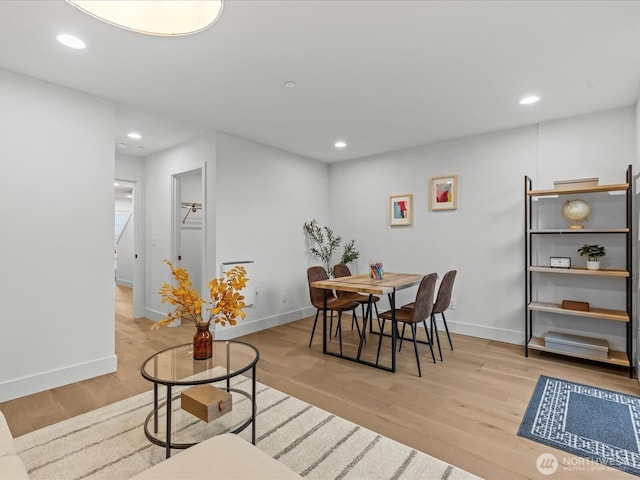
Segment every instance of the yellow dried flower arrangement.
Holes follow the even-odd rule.
[[[169,267],[177,285],[163,284],[158,293],[162,296],[162,303],[170,303],[174,308],[173,312],[168,313],[166,318],[154,324],[153,329],[168,325],[179,319],[185,319],[192,322],[197,326],[207,326],[213,321],[225,326],[227,322],[231,325],[236,325],[236,317],[244,319],[246,315],[243,309],[245,307],[244,296],[239,293],[246,285],[248,279],[246,275],[246,269],[240,265],[224,273],[223,277],[212,279],[207,285],[211,300],[206,302],[192,286],[187,270],[183,268],[175,268],[169,260],[163,260]],[[203,308],[208,314],[207,319],[203,319]]]

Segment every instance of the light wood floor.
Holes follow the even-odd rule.
[[[630,474],[578,461],[571,455],[519,437],[516,433],[538,377],[543,374],[632,394],[640,394],[638,379],[630,379],[624,369],[535,352],[525,359],[522,347],[459,335],[453,335],[455,351],[443,349],[444,361],[433,365],[425,352],[422,359],[423,377],[418,378],[412,348],[405,348],[398,356],[398,373],[392,374],[322,354],[320,334],[316,338],[311,349],[307,347],[313,318],[309,318],[240,338],[260,349],[257,380],[382,434],[488,479],[514,479],[537,478],[572,479],[633,478]],[[150,389],[151,385],[140,376],[138,369],[143,360],[161,348],[191,340],[193,333],[192,325],[151,331],[149,319],[131,319],[131,290],[116,286],[116,352],[118,356],[118,372],[0,404],[13,433],[17,436]],[[554,453],[560,462],[571,462],[568,468],[561,467],[552,476],[544,477],[536,470],[536,458],[546,452]]]

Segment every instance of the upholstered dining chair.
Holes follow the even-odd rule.
[[[439,352],[440,360],[442,360],[442,354],[437,326],[436,315],[439,314],[441,315],[450,346],[451,350],[453,350],[452,342],[446,321],[445,312],[449,307],[451,300],[454,282],[457,275],[457,270],[451,270],[446,272],[440,284],[435,302],[431,314],[431,333],[432,339],[435,334]],[[413,302],[402,307],[404,309],[409,309],[413,308]]]
[[[369,299],[369,295],[364,295],[356,292],[336,291],[337,298],[356,301],[362,306],[362,318],[364,319],[366,314],[365,311],[365,306],[369,306],[370,300],[376,312],[376,318],[378,318],[378,311],[376,303],[381,299],[377,296],[371,296],[371,300]],[[342,263],[334,265],[334,277],[336,278],[348,276],[352,275],[348,266]],[[371,310],[369,310],[370,316],[371,314]]]
[[[312,304],[316,309],[316,313],[309,344],[310,348],[312,343],[317,323],[319,313],[324,310],[324,301],[325,289],[311,287],[311,284],[316,281],[325,280],[329,278],[323,267],[319,266],[308,267],[307,274],[309,286],[310,299]],[[334,291],[326,291],[327,296],[326,309],[332,316],[334,311],[338,313],[338,328],[340,329],[341,325],[341,321],[342,313],[346,311],[352,311],[357,324],[356,310],[359,305],[356,301],[341,299],[335,296]],[[342,338],[340,330],[340,347],[342,355]],[[332,327],[330,327],[329,332],[331,331]]]
[[[437,273],[431,273],[423,277],[420,283],[412,309],[406,309],[400,308],[383,312],[378,316],[382,321],[377,354],[376,363],[378,362],[386,320],[392,320],[395,312],[395,323],[391,326],[397,330],[397,323],[401,322],[405,325],[409,325],[411,330],[419,376],[421,377],[421,369],[418,348],[417,333],[416,328],[418,323],[423,323],[425,332],[433,361],[436,362],[432,344],[432,338],[427,327],[426,322],[427,318],[430,318],[434,303],[434,294],[437,277]]]
[[[452,342],[446,321],[445,312],[449,307],[451,300],[454,282],[457,275],[457,270],[451,270],[445,274],[441,282],[433,309],[432,314],[434,325],[437,329],[436,319],[435,315],[440,314],[442,318],[443,322],[450,346],[451,350],[453,350]]]

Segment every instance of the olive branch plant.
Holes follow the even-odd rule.
[[[339,248],[342,243],[342,238],[333,231],[330,227],[326,226],[321,227],[314,218],[310,221],[304,223],[303,229],[309,245],[309,253],[321,261],[325,270],[329,276],[333,275],[332,257]],[[355,239],[349,241],[344,243],[343,250],[340,262],[346,265],[358,259],[359,257],[359,252],[355,246]]]

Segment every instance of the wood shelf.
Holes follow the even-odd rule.
[[[607,320],[625,322],[629,322],[629,317],[626,311],[607,309],[591,307],[589,311],[582,311],[562,308],[560,304],[541,302],[532,302],[528,306],[529,310],[547,312],[566,315],[569,315]]]
[[[532,179],[525,175],[523,192],[524,200],[525,305],[525,357],[533,349],[627,367],[630,378],[633,378],[634,318],[633,279],[634,263],[632,257],[633,248],[637,240],[633,238],[634,205],[633,168],[628,164],[623,183],[600,185],[593,179],[581,179],[558,182],[553,189],[534,189]],[[580,348],[585,355],[563,351],[564,346],[550,342],[547,347],[544,339],[533,336],[535,322],[542,320],[551,321],[560,328],[571,321],[578,325],[577,330],[583,331],[585,337],[596,328],[595,322],[584,320],[588,318],[599,321],[617,322],[618,326],[599,323],[599,327],[618,331],[624,326],[625,346],[615,344],[615,348],[623,351],[609,351],[608,358],[598,358],[603,352]],[[553,251],[566,251],[567,245],[579,243],[614,241],[617,249],[624,240],[624,252],[626,259],[623,264],[621,259],[611,262],[619,268],[589,270],[584,256],[570,268],[551,268],[548,255],[541,255]],[[589,228],[568,228],[569,224],[563,223],[553,211],[569,198],[582,198],[577,194],[595,194],[591,197],[608,206],[594,224],[589,224]],[[558,282],[556,295],[542,294],[541,298],[557,302],[559,298],[583,298],[601,305],[615,305],[622,310],[589,307],[589,311],[562,308],[561,303],[538,301],[538,287],[554,280]],[[613,295],[624,294],[624,308],[622,302],[611,303],[605,299],[609,293]],[[549,274],[564,275],[564,279],[549,277]],[[594,286],[597,290],[606,289],[602,295],[593,291]],[[566,238],[566,234],[583,236]],[[567,302],[566,306],[581,307]]]
[[[629,271],[618,269],[611,269],[589,270],[585,268],[578,267],[566,268],[554,268],[546,266],[529,266],[528,269],[531,272],[538,272],[560,274],[570,274],[579,275],[596,276],[619,277],[629,277]]]
[[[586,193],[595,193],[619,191],[626,191],[629,187],[629,183],[624,183],[622,184],[596,185],[594,186],[584,187],[562,190],[553,189],[541,190],[528,190],[527,194],[533,197],[559,195],[568,195]]]
[[[528,348],[541,351],[572,357],[579,358],[626,367],[630,366],[629,358],[625,352],[609,350],[607,359],[605,359],[588,355],[579,354],[558,350],[546,348],[544,339],[539,337],[532,337],[528,344]]]
[[[601,234],[605,234],[610,233],[614,234],[621,233],[629,233],[629,228],[623,227],[619,228],[590,229],[566,229],[568,228],[560,229],[532,229],[528,231],[528,233],[535,234]]]

